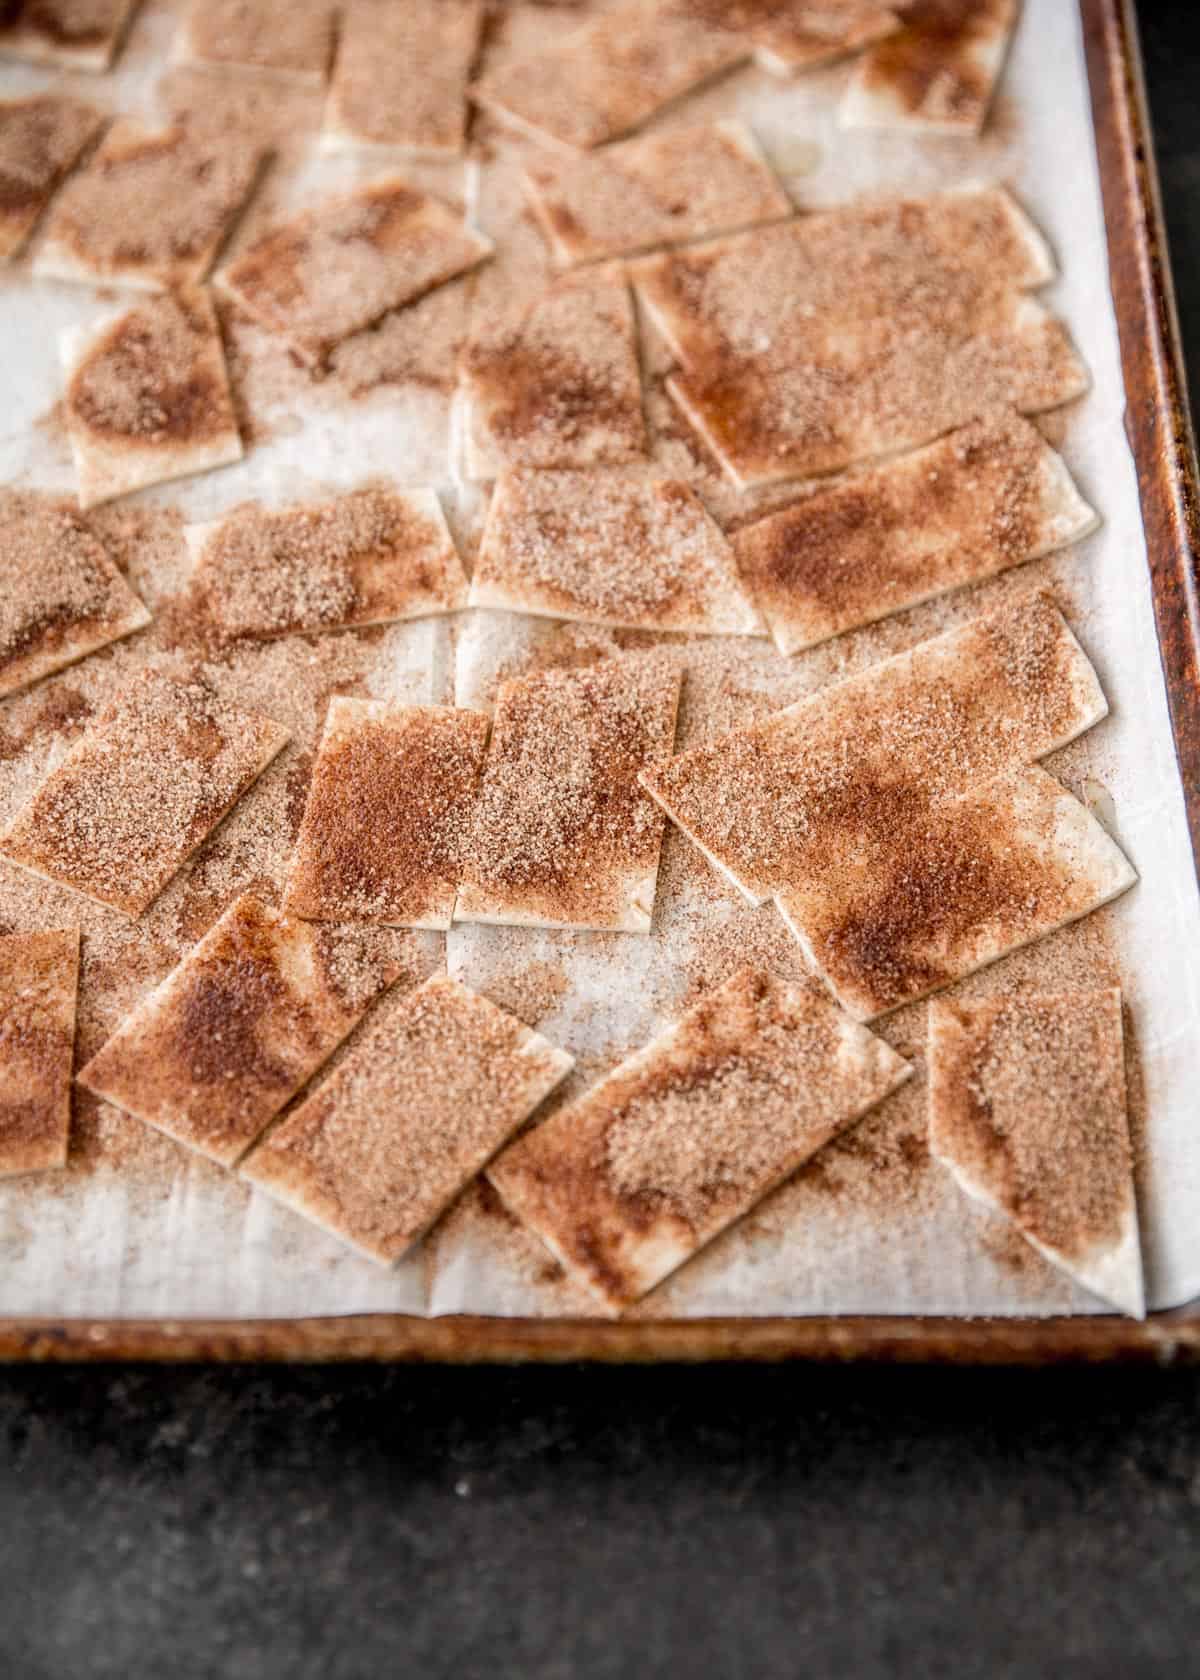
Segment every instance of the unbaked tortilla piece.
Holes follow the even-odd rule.
[[[20,252],[59,185],[103,127],[105,119],[96,109],[75,98],[44,92],[27,98],[0,101],[0,263],[10,260]]]
[[[232,1167],[363,1017],[375,1000],[411,967],[401,939],[371,930],[329,929],[290,918],[249,893],[239,896],[170,974],[123,1021],[77,1076],[85,1088],[217,1163]]]
[[[910,1077],[913,1069],[882,1040],[841,1013],[815,985],[788,983],[763,970],[744,968],[576,1101],[518,1139],[492,1165],[487,1176],[511,1211],[537,1234],[561,1263],[617,1313],[633,1304],[784,1180],[836,1134],[852,1124]]]
[[[467,83],[479,49],[483,12],[481,0],[406,0],[398,6],[387,0],[351,0],[341,13],[337,55],[321,137],[325,149],[376,147],[435,157],[455,156],[465,147],[467,121]]]
[[[122,576],[104,545],[65,499],[38,492],[0,489],[0,697],[14,692],[147,625],[152,616]]]
[[[731,538],[741,572],[782,654],[790,655],[943,594],[980,581],[1082,539],[1098,526],[1098,516],[1079,494],[1064,463],[1033,425],[1011,412],[1002,412],[959,429],[925,448],[849,478],[740,528]]]
[[[965,1193],[1003,1215],[1044,1258],[1096,1295],[1134,1317],[1144,1317],[1145,1297],[1126,1092],[1121,992],[1111,988],[1050,994],[1006,993],[979,1001],[935,1000],[929,1008],[929,1137],[931,1154],[948,1169]]]
[[[67,1165],[79,963],[79,931],[73,930],[0,935],[0,1178]]]
[[[727,120],[706,125],[672,128],[579,156],[544,155],[528,162],[524,175],[530,202],[557,260],[565,266],[639,253],[660,246],[713,237],[789,216],[793,208],[750,129],[741,121]]]
[[[572,1058],[505,1011],[446,976],[436,976],[391,1006],[385,1004],[329,1077],[244,1159],[239,1172],[251,1183],[375,1261],[391,1265],[410,1248],[571,1069]]]
[[[807,958],[845,1009],[858,1020],[869,1020],[940,989],[1092,912],[1127,891],[1137,881],[1136,871],[1097,820],[1051,776],[1036,766],[1008,772],[969,792],[943,799],[925,798],[890,807],[869,828],[829,838],[816,865],[800,871],[775,893],[776,904]]]
[[[284,907],[297,915],[335,922],[376,922],[387,925],[447,929],[452,921],[463,846],[469,832],[489,730],[488,716],[478,711],[439,706],[398,706],[337,696],[330,703],[285,890]]]
[[[470,586],[470,604],[562,619],[650,630],[736,635],[762,635],[764,627],[740,580],[729,543],[693,490],[679,480],[639,480],[611,473],[519,472],[503,475],[495,485]]]
[[[148,669],[138,673],[97,718],[40,785],[0,839],[0,854],[41,876],[134,916],[144,911],[287,742],[287,732],[269,718],[234,707],[196,683],[185,683]]]
[[[246,503],[215,522],[185,526],[184,537],[194,561],[193,586],[224,636],[269,638],[366,626],[454,612],[467,604],[467,581],[436,492],[429,489],[406,490],[378,485],[349,492],[329,502],[274,509]]]
[[[840,104],[839,119],[844,127],[882,127],[958,135],[977,134],[982,127],[1018,20],[1021,0],[909,0],[902,29],[867,52],[855,67]]]
[[[180,61],[273,74],[316,85],[324,82],[333,51],[336,7],[327,0],[290,0],[283,7],[274,0],[191,0],[176,46],[175,57]]]
[[[641,659],[615,660],[580,671],[551,671],[511,681],[500,688],[476,816],[464,851],[454,920],[646,933],[651,925],[663,826],[660,815],[638,786],[638,773],[666,757],[673,744],[681,681],[680,671],[651,655]]]
[[[12,0],[0,12],[0,59],[9,58],[66,69],[102,72],[110,67],[141,0]]]
[[[156,483],[211,470],[241,459],[243,451],[230,389],[221,336],[212,302],[203,288],[187,288],[148,298],[91,326],[65,329],[59,340],[66,386],[63,402],[64,419],[76,468],[80,506],[85,509]]]

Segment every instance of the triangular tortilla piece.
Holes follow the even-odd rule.
[[[69,97],[46,93],[22,99],[0,101],[0,264],[11,259],[20,251],[64,176],[99,133],[105,119],[89,105]]]
[[[435,491],[367,487],[324,503],[273,510],[254,503],[243,504],[217,522],[184,527],[185,539],[195,562],[193,584],[215,623],[229,637],[269,638],[378,624],[452,612],[466,605],[467,581]]]
[[[350,193],[334,196],[263,233],[217,275],[218,286],[264,329],[280,336],[303,362],[318,367],[341,341],[373,324],[390,311],[411,302],[481,262],[491,252],[491,243],[468,227],[456,210],[393,175],[368,182]]]
[[[953,794],[1053,752],[1102,719],[1108,709],[1094,669],[1051,597],[1040,592],[912,647],[763,720],[692,749],[643,774],[642,782],[670,817],[751,900],[758,904],[799,875],[818,869],[829,847],[851,846],[894,810],[899,821],[913,804]]]
[[[79,960],[79,932],[75,930],[0,935],[0,1177],[65,1166],[68,1152]]]
[[[91,283],[110,283],[155,292],[203,280],[251,195],[265,159],[262,147],[235,139],[198,136],[185,125],[154,126],[135,119],[120,119],[110,127],[98,149],[57,198],[35,257],[33,271],[36,277]]]
[[[336,697],[329,706],[285,892],[285,907],[294,914],[322,920],[445,929],[451,924],[463,848],[468,838],[489,728],[488,716],[478,711],[438,706],[407,707]]]
[[[1010,993],[977,1001],[936,1000],[929,1009],[929,1133],[931,1154],[948,1168],[965,1193],[1002,1214],[1041,1255],[1087,1289],[1134,1317],[1145,1316],[1144,1285],[1126,1098],[1121,993],[1115,988],[1044,995]]]
[[[351,0],[341,13],[337,57],[322,129],[322,145],[327,149],[377,147],[436,157],[453,156],[463,151],[466,136],[467,84],[478,51],[483,14],[482,0],[406,0],[400,5],[379,4],[379,0]]]
[[[268,718],[236,708],[200,687],[145,670],[120,692],[37,789],[0,840],[0,852],[15,863],[96,900],[135,915],[143,912],[287,742],[287,732]]]
[[[637,784],[638,773],[668,755],[673,744],[681,673],[652,657],[616,660],[578,671],[550,671],[503,684],[498,694],[493,729],[473,828],[464,848],[455,920],[647,933],[651,924],[662,835],[662,819]]]
[[[336,7],[328,0],[293,0],[281,7],[276,0],[191,0],[175,49],[176,60],[226,68],[265,72],[319,85],[325,80],[333,50]]]
[[[0,697],[7,695],[150,623],[151,615],[126,582],[102,543],[65,500],[43,493],[0,489]]]
[[[245,1159],[239,1170],[248,1181],[372,1259],[391,1265],[410,1248],[569,1071],[574,1059],[502,1009],[445,976],[437,976],[379,1012],[334,1072]]]
[[[516,1140],[492,1165],[487,1175],[509,1208],[541,1238],[565,1267],[618,1312],[631,1305],[758,1202],[840,1131],[853,1123],[910,1077],[912,1069],[889,1045],[843,1015],[814,984],[790,984],[762,970],[743,968],[583,1096]]]
[[[109,68],[122,42],[140,0],[12,0],[0,10],[0,59],[9,58],[68,69],[101,72]]]
[[[643,252],[658,246],[711,237],[791,215],[792,203],[777,181],[750,129],[741,122],[728,120],[707,125],[673,128],[580,156],[544,155],[526,165],[525,178],[529,200],[559,263],[570,265]]]
[[[243,451],[232,400],[220,333],[211,301],[202,288],[184,288],[148,299],[88,327],[69,328],[59,336],[66,383],[62,409],[77,472],[79,503],[85,509],[156,483],[206,471],[240,460]]]
[[[248,894],[238,897],[162,983],[127,1017],[77,1076],[85,1088],[217,1163],[232,1167],[356,1025],[377,998],[410,967],[401,937],[368,930],[330,929],[294,920]]]
[[[1085,807],[1039,767],[1009,772],[967,793],[940,800],[916,796],[879,802],[853,835],[831,836],[807,869],[798,871],[775,895],[777,906],[807,957],[845,1009],[864,1022],[946,986],[1084,916],[1128,890],[1138,877],[1116,844]]]
[[[1033,426],[1010,411],[973,422],[920,451],[891,460],[742,527],[731,539],[740,569],[781,653],[791,654],[969,584],[976,583],[1081,539],[1097,527],[1098,517],[1078,493],[1062,460]]]
[[[840,105],[839,119],[844,127],[882,127],[961,135],[980,132],[1017,22],[1020,0],[912,0],[905,8],[903,30],[876,45],[856,64]]]
[[[470,588],[470,604],[614,626],[711,634],[762,635],[763,626],[739,579],[729,543],[694,491],[677,479],[639,480],[604,473],[520,472],[501,476],[494,489]]]

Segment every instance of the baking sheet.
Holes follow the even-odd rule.
[[[749,70],[678,108],[673,123],[736,113],[751,121],[802,207],[838,202],[860,191],[921,191],[963,180],[1009,180],[1056,245],[1064,275],[1046,299],[1067,318],[1094,374],[1092,395],[1047,428],[1106,525],[1081,549],[787,663],[764,647],[693,642],[678,651],[689,670],[684,726],[690,739],[761,712],[1040,582],[1055,587],[1099,669],[1114,715],[1050,766],[1108,816],[1144,882],[1112,909],[981,976],[973,985],[1122,982],[1134,1033],[1135,1113],[1145,1116],[1142,1201],[1151,1301],[1170,1305],[1200,1290],[1200,1162],[1191,1142],[1200,1058],[1194,1027],[1200,995],[1200,913],[1165,710],[1132,466],[1121,428],[1122,396],[1077,17],[1057,0],[1029,0],[992,124],[980,143],[837,132],[832,116],[844,67],[786,84]],[[17,1314],[263,1317],[379,1310],[538,1313],[594,1310],[479,1189],[470,1194],[423,1252],[391,1275],[373,1268],[214,1169],[165,1144],[140,1153],[114,1114],[90,1120],[91,1145],[69,1174],[0,1189],[0,1311]],[[644,1314],[847,1312],[1053,1312],[1096,1308],[959,1195],[921,1155],[921,1084],[919,1080],[650,1299]],[[209,518],[251,493],[281,500],[383,471],[438,487],[467,541],[479,507],[446,470],[451,399],[421,364],[422,345],[457,334],[471,291],[460,286],[397,318],[350,359],[375,370],[386,346],[398,376],[349,402],[346,381],[314,386],[261,336],[235,329],[257,440],[240,466],[133,499],[141,507],[180,505],[189,519]],[[650,938],[453,929],[445,951],[452,973],[540,1014],[541,1030],[576,1051],[589,1078],[667,1019],[739,949],[797,962],[770,909],[753,913],[721,896],[678,835],[668,836],[656,929]],[[321,677],[378,696],[485,701],[498,672],[528,659],[586,658],[613,645],[606,633],[473,614],[372,635]],[[0,439],[3,480],[70,489],[71,468],[52,410],[59,383],[52,331],[113,307],[113,295],[29,280],[27,258],[3,279],[3,330],[9,385]],[[147,8],[115,76],[75,85],[126,110],[148,110],[175,27],[171,7]],[[379,163],[304,158],[293,140],[241,235],[318,186],[379,172]],[[467,197],[482,224],[506,215],[502,155],[472,178],[451,165],[410,170],[428,186]],[[313,728],[317,687],[295,698],[296,745],[252,798],[269,804],[302,769],[305,733]],[[47,763],[45,736],[0,766],[0,819]],[[134,645],[43,687],[103,692],[138,653]],[[152,912],[165,971],[189,941],[171,894]],[[159,544],[134,545],[147,594],[169,595],[172,565]],[[886,1024],[887,1036],[917,1057],[924,1037],[920,1005]],[[63,894],[63,920],[83,920],[86,945],[104,943],[103,913]],[[21,926],[20,892],[0,869],[0,917]],[[555,14],[529,7],[514,20],[521,31],[563,27]],[[4,68],[5,92],[47,85],[47,76]],[[113,1008],[151,982],[110,980]],[[243,664],[229,679],[271,690],[273,680]],[[0,729],[29,701],[0,710]]]

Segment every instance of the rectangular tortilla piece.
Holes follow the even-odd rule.
[[[756,903],[820,866],[829,847],[851,846],[911,807],[981,784],[1004,770],[1043,758],[1098,722],[1108,711],[1095,671],[1051,597],[1040,592],[912,647],[759,722],[692,749],[642,776],[643,785],[716,867]]]
[[[17,256],[64,177],[99,133],[105,120],[98,111],[81,101],[49,92],[26,98],[0,102],[0,264]]]
[[[616,474],[557,472],[516,472],[503,475],[495,486],[471,583],[470,604],[563,619],[650,630],[739,635],[761,635],[764,626],[740,581],[730,545],[693,490],[681,481],[632,479]]]
[[[0,839],[0,852],[10,860],[68,888],[135,916],[145,910],[285,744],[288,733],[267,717],[237,709],[201,687],[145,670],[117,695],[38,788]]]
[[[839,119],[844,127],[895,127],[934,133],[975,134],[982,128],[1018,19],[1019,0],[912,0],[904,12],[904,28],[866,53],[855,67],[839,108]]]
[[[248,1181],[374,1260],[391,1265],[410,1248],[571,1069],[572,1058],[505,1011],[445,976],[437,976],[381,1011],[330,1076],[245,1159],[239,1170]]]
[[[500,687],[476,816],[464,850],[455,920],[646,933],[650,930],[662,835],[662,818],[638,788],[638,773],[668,755],[673,744],[681,680],[680,672],[651,657],[612,660],[583,670],[553,670],[509,682]]]
[[[0,489],[0,697],[10,694],[149,624],[151,615],[126,582],[106,548],[65,499],[37,492]]]
[[[894,10],[873,0],[658,0],[663,13],[723,28],[753,51],[756,62],[776,75],[787,76],[836,60],[893,33],[900,26]]]
[[[390,311],[415,300],[481,262],[491,251],[491,243],[468,227],[456,210],[390,175],[328,199],[263,233],[216,277],[221,288],[263,328],[282,337],[303,362],[319,367],[342,340],[373,325]]]
[[[371,930],[329,929],[289,918],[248,893],[238,897],[163,982],[129,1014],[78,1075],[80,1084],[180,1143],[225,1166],[233,1166],[292,1097],[315,1073],[374,1003],[408,968],[403,941]]]
[[[565,266],[635,254],[659,246],[712,237],[791,215],[791,202],[774,175],[750,129],[740,121],[727,120],[706,125],[666,129],[588,154],[574,156],[547,154],[528,162],[524,173],[531,206],[558,261]]]
[[[0,11],[0,59],[10,58],[67,69],[102,72],[110,67],[140,0],[11,0]]]
[[[64,419],[76,468],[80,507],[86,509],[153,484],[214,469],[241,459],[243,451],[230,389],[221,336],[211,300],[202,288],[182,287],[173,292],[148,298],[91,326],[68,328],[59,338],[66,385],[63,401]]]
[[[947,1167],[965,1193],[1003,1215],[1042,1256],[1093,1293],[1134,1317],[1144,1317],[1145,1297],[1126,1093],[1121,992],[1110,988],[1049,994],[1006,993],[976,1001],[937,999],[929,1008],[929,1134],[931,1154]]]
[[[270,509],[255,503],[242,504],[216,522],[185,527],[185,539],[194,560],[193,586],[219,630],[226,636],[268,638],[378,624],[452,612],[466,605],[467,581],[435,491],[369,486],[320,504]]]
[[[1120,849],[1083,805],[1037,766],[1009,772],[962,795],[882,803],[853,836],[830,838],[817,861],[775,892],[777,906],[808,958],[847,1012],[863,1022],[938,990],[1093,911],[1128,890],[1138,877]]]
[[[881,464],[741,528],[731,538],[741,573],[785,656],[1039,557],[1087,536],[1100,521],[1079,494],[1062,460],[1034,426],[1009,410],[951,433],[922,450]]]
[[[274,0],[192,0],[186,15],[176,53],[178,59],[229,68],[269,72],[306,82],[321,83],[325,80],[333,50],[336,7],[327,0],[290,0],[283,7]]]
[[[66,1165],[69,1140],[79,958],[79,930],[0,935],[0,1178]]]
[[[489,729],[486,713],[440,706],[402,707],[335,696],[329,706],[285,892],[285,907],[294,914],[325,920],[446,929],[452,920],[463,849],[469,835]]]
[[[762,970],[745,967],[577,1100],[514,1142],[492,1165],[487,1176],[509,1208],[541,1238],[566,1268],[617,1313],[633,1304],[784,1180],[835,1135],[853,1123],[910,1077],[913,1070],[889,1045],[843,1015],[815,985],[788,983]]]
[[[399,6],[387,0],[350,0],[341,15],[337,56],[322,132],[322,144],[327,148],[381,147],[437,157],[454,156],[463,150],[466,138],[467,84],[479,47],[483,13],[482,0],[406,0]]]

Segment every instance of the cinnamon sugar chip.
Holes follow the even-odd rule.
[[[239,1170],[249,1181],[373,1259],[393,1264],[425,1231],[568,1072],[573,1059],[497,1006],[443,975],[430,980],[376,1017],[334,1072],[249,1155]]]
[[[238,897],[168,977],[128,1016],[77,1076],[83,1086],[169,1136],[225,1166],[233,1166],[287,1102],[322,1065],[380,995],[407,970],[406,952],[397,937],[369,930],[325,929],[289,918],[248,894]]]
[[[64,417],[77,471],[80,505],[85,509],[152,484],[213,469],[240,459],[242,452],[218,325],[211,301],[199,287],[146,299],[93,327],[68,329],[59,339],[66,380]]]
[[[566,265],[626,255],[704,237],[711,237],[791,215],[792,206],[745,123],[724,121],[701,127],[674,128],[578,157],[547,154],[526,165],[525,178],[531,204],[558,261]]]
[[[899,26],[896,14],[908,1],[899,0],[896,8],[880,5],[877,0],[659,0],[664,11],[739,35],[754,51],[755,58],[765,69],[782,76],[819,66],[856,51],[894,33]]]
[[[621,627],[743,635],[761,634],[763,626],[738,577],[730,545],[693,490],[679,480],[635,480],[611,474],[556,472],[506,474],[496,483],[471,584],[470,604]]]
[[[73,930],[0,936],[0,1177],[66,1165],[71,1111],[71,1076],[74,1052],[80,933]]]
[[[506,683],[499,690],[493,729],[475,819],[464,850],[455,920],[644,932],[650,929],[662,835],[661,818],[637,785],[638,773],[670,753],[682,680],[678,671],[652,658],[615,661],[580,670],[549,671]]]
[[[0,852],[13,862],[97,900],[136,915],[144,911],[284,745],[288,734],[266,717],[240,710],[200,688],[145,670],[114,699],[44,781],[0,840]]]
[[[299,632],[327,631],[447,613],[466,605],[467,582],[435,491],[373,487],[351,492],[324,504],[273,510],[248,502],[215,523],[185,527],[185,538],[195,561],[194,584],[214,621],[226,636],[271,638]]]
[[[402,707],[338,697],[331,702],[314,768],[285,896],[285,906],[297,915],[332,921],[358,921],[442,929],[451,924],[462,850],[468,834],[489,727],[485,713],[439,706]]]
[[[326,147],[390,146],[414,153],[444,156],[460,153],[465,145],[468,79],[478,50],[483,11],[481,0],[406,0],[399,6],[387,0],[351,0],[342,13],[337,56],[322,136]]]
[[[929,1011],[930,1148],[968,1194],[1003,1214],[1039,1253],[1093,1293],[1135,1317],[1144,1317],[1145,1301],[1126,1096],[1121,995],[1117,988],[1042,995],[1012,992],[977,1002],[937,1000]]]
[[[235,138],[198,135],[185,125],[152,126],[131,118],[114,122],[98,149],[58,196],[32,267],[36,277],[112,283],[153,291],[203,279],[249,198],[264,161],[262,148]]]
[[[328,0],[290,0],[282,7],[273,0],[191,0],[176,53],[180,59],[224,67],[266,71],[317,83],[324,81],[332,52],[336,7]]]
[[[790,654],[968,584],[978,582],[1078,540],[1096,528],[1098,517],[1079,495],[1062,460],[1031,424],[1009,411],[970,424],[922,450],[881,465],[742,527],[732,539],[739,566],[782,654]]]
[[[9,0],[0,10],[0,59],[12,58],[34,63],[88,71],[103,71],[109,68],[140,0]]]
[[[884,842],[912,802],[958,793],[1003,771],[1046,756],[1104,718],[1108,709],[1093,668],[1052,599],[1037,593],[900,653],[754,724],[693,748],[643,776],[644,784],[673,820],[752,901],[761,902],[777,888],[819,871],[830,848],[853,850],[878,830]]]
[[[467,227],[456,211],[394,176],[367,183],[349,194],[335,196],[264,233],[218,275],[220,286],[262,327],[281,336],[305,363],[319,366],[343,340],[482,261],[492,251],[489,241]]]
[[[853,127],[897,127],[955,134],[975,134],[981,129],[1017,22],[1020,0],[911,0],[904,10],[904,29],[867,52],[855,68],[838,113],[843,126]]]
[[[826,1143],[911,1077],[912,1068],[882,1040],[844,1016],[811,984],[790,984],[762,970],[743,968],[646,1047],[623,1062],[590,1091],[515,1142],[494,1162],[487,1175],[509,1208],[540,1237],[563,1264],[617,1312],[639,1299],[772,1190]]]
[[[0,489],[0,697],[9,694],[148,624],[151,616],[121,575],[105,546],[65,500],[40,493]]]
[[[646,456],[647,445],[633,305],[622,269],[610,265],[562,277],[505,326],[475,333],[463,355],[461,370],[463,466],[468,479],[488,480],[507,467],[578,468],[623,464]]]
[[[1131,887],[1138,877],[1124,855],[1086,808],[1039,767],[1007,772],[971,792],[942,799],[898,789],[891,798],[873,797],[856,832],[830,834],[807,870],[797,872],[775,895],[777,906],[808,956],[844,1007],[858,1019],[868,1020],[947,985],[1099,908]]]
[[[0,101],[0,264],[19,252],[58,186],[102,128],[105,119],[89,105],[67,96],[45,93],[22,99]]]

